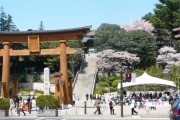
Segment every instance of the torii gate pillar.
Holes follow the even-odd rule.
[[[62,81],[64,81],[64,91],[63,89],[64,93],[63,96],[62,94],[63,100],[62,98],[63,104],[68,104],[70,100],[68,86],[68,82],[67,67],[67,56],[66,52],[67,40],[60,40],[60,71],[63,75],[62,76]]]
[[[10,72],[10,42],[3,42],[4,47],[3,52],[3,59],[2,70],[3,68],[2,73],[2,82],[5,82],[6,83],[5,87],[2,87],[2,96],[6,98],[10,97],[9,96],[9,86]]]

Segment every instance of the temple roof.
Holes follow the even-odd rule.
[[[44,34],[53,33],[57,33],[70,32],[77,31],[82,30],[80,31],[84,30],[84,32],[85,32],[89,31],[92,26],[86,26],[82,27],[74,28],[64,29],[50,30],[40,30],[26,31],[0,31],[0,35],[17,35],[22,34],[20,35],[27,34],[29,35],[34,34]]]

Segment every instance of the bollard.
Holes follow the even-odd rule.
[[[86,114],[86,108],[87,110],[86,102],[85,100],[84,105],[84,114]]]
[[[76,116],[77,114],[77,106],[76,108]]]
[[[149,108],[147,106],[146,109],[147,114],[149,114]]]
[[[66,116],[67,114],[67,107],[66,109]]]

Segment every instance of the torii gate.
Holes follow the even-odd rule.
[[[9,84],[10,78],[10,56],[19,56],[40,55],[55,55],[59,54],[60,56],[60,70],[62,74],[63,74],[61,78],[64,82],[64,87],[61,99],[63,104],[68,104],[73,96],[69,96],[68,85],[67,63],[67,54],[74,54],[78,52],[78,50],[76,49],[71,48],[67,48],[67,44],[68,40],[75,40],[80,39],[84,36],[83,35],[90,31],[91,26],[86,26],[84,27],[75,28],[69,29],[53,30],[33,31],[0,31],[0,41],[3,45],[3,49],[0,50],[0,56],[3,56],[2,71],[2,82],[0,82],[0,85],[3,86],[1,91],[3,97],[8,98],[9,96],[9,90],[10,82]],[[40,42],[42,42],[43,41],[52,42],[57,41],[61,42],[59,48],[51,49],[40,49]],[[12,43],[25,43],[23,42],[28,43],[28,49],[22,50],[14,50],[10,49],[11,42]],[[13,94],[16,95],[15,91]]]

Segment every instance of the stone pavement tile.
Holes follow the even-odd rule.
[[[59,115],[64,116],[68,116],[85,117],[95,117],[99,116],[103,117],[107,117],[111,118],[111,117],[115,118],[119,118],[121,115],[121,107],[117,105],[114,109],[115,109],[115,114],[117,115],[111,115],[110,112],[109,108],[107,104],[103,104],[105,105],[100,105],[102,106],[101,109],[102,115],[94,115],[94,111],[97,109],[95,107],[91,107],[89,106],[86,111],[86,114],[84,114],[84,108],[82,107],[75,107],[71,109],[67,110],[61,110],[59,111]],[[134,118],[138,117],[146,119],[144,118],[168,118],[169,116],[169,108],[167,107],[157,107],[157,109],[155,110],[151,110],[147,111],[147,110],[143,108],[139,109],[136,108],[136,111],[138,111],[138,116],[132,116],[131,114],[131,110],[130,106],[123,106],[123,114],[124,112],[123,116],[125,116],[122,118]]]
[[[101,115],[95,114],[97,115],[94,115],[94,111],[97,109],[93,106],[93,103],[88,103],[88,107],[86,111],[87,113],[88,114],[84,114],[84,109],[82,106],[78,106],[72,107],[66,110],[58,110],[58,117],[54,117],[54,119],[56,119],[58,118],[62,120],[70,120],[68,119],[76,120],[74,119],[81,120],[85,120],[92,119],[90,120],[102,119],[113,120],[119,119],[126,120],[134,120],[132,119],[141,120],[169,120],[169,108],[167,107],[157,107],[157,109],[155,110],[149,110],[149,112],[145,111],[147,110],[142,108],[141,109],[137,109],[136,107],[136,111],[138,111],[138,115],[131,116],[131,110],[130,106],[123,106],[123,117],[121,117],[121,107],[117,105],[115,107],[115,115],[111,115],[110,113],[109,106],[106,104],[102,104],[101,110],[102,114]],[[9,119],[7,120],[13,119],[13,118],[18,120],[19,119],[32,120],[38,119],[40,120],[44,118],[42,118],[36,117],[37,112],[36,111],[32,111],[30,115],[27,111],[25,111],[26,115],[27,116],[23,116],[23,112],[20,117],[15,111],[13,111],[13,115],[11,115],[8,117],[2,119]],[[2,120],[1,117],[0,120]],[[50,117],[49,119],[51,119]]]

